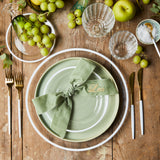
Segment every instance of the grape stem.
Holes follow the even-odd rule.
[[[39,14],[39,16],[45,16],[45,15],[49,16],[50,12],[47,12]]]

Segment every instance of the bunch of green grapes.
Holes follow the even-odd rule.
[[[80,9],[76,9],[73,13],[69,13],[67,16],[68,20],[69,20],[68,27],[72,29],[76,27],[76,25],[82,25],[82,11]]]
[[[40,2],[40,8],[42,11],[55,12],[57,8],[63,8],[64,6],[64,1],[62,0],[39,0]]]
[[[136,64],[140,64],[141,68],[146,68],[148,65],[148,60],[147,60],[144,58],[142,57],[144,57],[143,52],[143,47],[139,45],[138,46],[136,52],[136,54],[133,58],[133,62]]]
[[[29,20],[22,25],[21,26],[21,27],[23,31],[21,35],[19,37],[21,41],[26,42],[31,46],[35,46],[36,45],[40,48],[40,52],[43,56],[47,56],[49,53],[49,49],[51,48],[56,37],[55,34],[54,34],[50,32],[51,30],[49,26],[44,23],[46,20],[46,16],[44,15],[38,15],[34,13],[33,13],[29,16]]]

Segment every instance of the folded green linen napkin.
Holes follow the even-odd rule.
[[[70,82],[65,90],[61,91],[59,90],[55,93],[48,94],[37,97],[32,100],[36,110],[37,114],[40,115],[48,111],[52,110],[53,115],[52,120],[52,122],[50,128],[58,135],[62,138],[64,138],[66,133],[67,128],[69,123],[73,105],[72,101],[72,97],[76,94],[87,95],[97,96],[102,95],[114,95],[118,93],[118,91],[114,83],[111,79],[104,79],[88,80],[88,79],[93,72],[96,67],[96,65],[92,63],[92,62],[85,59],[81,58],[75,69],[73,71],[70,76]]]

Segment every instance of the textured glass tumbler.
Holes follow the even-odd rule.
[[[115,23],[115,18],[112,9],[110,8],[106,5],[102,3],[94,3],[90,5],[84,10],[82,17],[82,23],[83,27],[90,37],[102,37],[107,35],[107,33],[109,33],[113,27]]]
[[[111,38],[109,42],[109,49],[110,51],[112,56],[118,59],[122,60],[127,59],[131,57],[135,54],[136,50],[137,50],[138,44],[136,37],[131,32],[127,31],[119,31],[115,33]]]

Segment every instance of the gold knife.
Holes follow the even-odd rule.
[[[132,135],[132,139],[135,139],[135,123],[134,108],[134,84],[135,76],[135,72],[131,73],[131,74],[129,78],[129,82],[131,91],[131,121]]]
[[[139,97],[140,101],[139,102],[140,116],[141,131],[141,135],[144,135],[144,120],[143,107],[142,92],[142,87],[143,73],[143,69],[141,69],[143,68],[139,69],[137,77],[138,77],[139,89]]]

